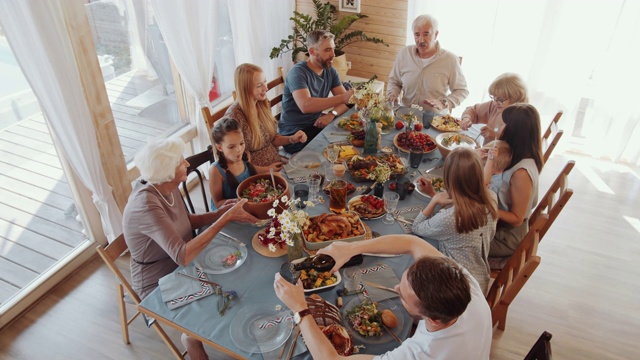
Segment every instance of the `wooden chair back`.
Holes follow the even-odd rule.
[[[568,187],[568,177],[575,165],[575,161],[571,160],[564,167],[549,188],[546,193],[541,199],[529,218],[529,227],[543,214],[546,214],[549,219],[540,230],[540,239],[542,239],[569,200],[573,194],[573,190]]]
[[[209,137],[212,145],[214,144],[213,139],[211,135],[211,131],[216,121],[222,118],[231,104],[230,104],[218,110],[212,114],[210,110],[207,106],[200,108],[203,115],[203,119],[204,119]]]
[[[281,89],[280,93],[270,99],[270,105],[273,112],[273,108],[281,103],[283,99],[283,95],[282,93],[284,86],[284,75],[282,66],[277,68],[279,76],[272,80],[267,83],[268,92],[273,89],[277,89],[273,91],[275,93],[279,87]],[[274,116],[279,122],[281,113],[280,109],[278,107]]]
[[[552,337],[552,334],[546,331],[544,331],[536,342],[525,357],[524,360],[552,360],[552,354],[550,341]]]
[[[536,255],[540,237],[540,229],[548,219],[545,213],[539,217],[537,222],[530,228],[528,233],[502,269],[500,270],[490,288],[486,298],[489,304],[492,314],[492,320],[494,327],[497,323],[499,330],[504,330],[506,325],[506,319],[508,308],[540,263],[541,259]]]
[[[549,125],[542,137],[543,155],[543,160],[545,164],[557,145],[564,132],[563,130],[559,129],[558,124],[559,120],[563,114],[563,111],[558,111]]]
[[[128,280],[119,269],[115,262],[128,248],[123,233],[111,243],[104,247],[97,245],[97,252],[110,270],[116,278],[116,287],[123,342],[126,344],[130,344],[128,327],[140,313],[138,310],[130,319],[127,315],[126,305],[124,299],[125,293],[129,296],[136,306],[140,305],[141,300],[130,284]],[[181,353],[166,333],[160,326],[156,320],[151,325],[169,348],[172,354],[178,359],[183,360],[186,353]]]
[[[209,145],[205,151],[191,156],[185,159],[189,164],[187,171],[187,176],[193,172],[195,172],[198,178],[200,185],[205,211],[210,212],[209,203],[206,193],[204,179],[203,175],[198,168],[202,165],[208,163],[210,164],[214,162],[214,154],[212,145]],[[187,181],[182,182],[183,199],[188,210],[191,214],[196,214],[196,212],[187,187]]]

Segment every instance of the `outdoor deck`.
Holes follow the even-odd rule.
[[[0,131],[0,303],[3,303],[86,240],[81,222],[76,219],[77,213],[71,192],[42,114],[38,114]],[[171,112],[177,114],[175,103],[155,90],[160,86],[128,73],[106,83],[107,88],[125,158],[129,159],[150,137],[162,136],[173,131],[181,125],[171,121],[161,121]]]

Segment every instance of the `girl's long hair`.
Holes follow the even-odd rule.
[[[238,104],[245,116],[249,125],[249,139],[245,139],[251,144],[252,149],[260,149],[267,145],[261,129],[260,124],[266,129],[269,138],[273,138],[277,132],[277,122],[272,113],[269,99],[256,102],[252,94],[254,89],[254,74],[263,72],[261,68],[253,64],[245,63],[237,67],[235,72],[234,79]]]
[[[500,139],[505,141],[509,144],[512,154],[512,158],[510,164],[506,167],[509,169],[522,160],[527,158],[531,158],[535,161],[538,171],[541,171],[544,164],[543,159],[541,143],[541,132],[540,117],[536,108],[530,104],[518,103],[509,106],[503,110],[502,115],[505,126]]]
[[[483,169],[480,158],[473,150],[466,148],[456,148],[446,157],[444,168],[444,185],[453,200],[456,231],[459,233],[467,233],[477,229],[487,224],[489,215],[496,219],[498,215],[496,205],[489,196],[489,190],[484,186],[483,173]]]
[[[224,117],[216,121],[212,130],[212,137],[215,144],[222,144],[226,135],[231,132],[237,132],[243,135],[238,122],[233,119],[234,118]],[[219,151],[216,147],[216,152],[218,160],[218,164],[225,170],[228,183],[231,189],[235,192],[239,184],[237,178],[229,171],[226,157],[222,151]],[[241,159],[246,162],[250,175],[255,175],[257,172],[255,168],[248,160],[248,155],[245,150]]]

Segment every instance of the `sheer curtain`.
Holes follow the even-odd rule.
[[[640,145],[631,140],[640,136],[640,112],[635,104],[637,97],[635,86],[640,79],[640,43],[637,39],[640,34],[640,1],[613,0],[605,2],[568,0],[531,0],[511,1],[489,0],[480,2],[469,0],[409,0],[408,26],[418,14],[431,14],[439,20],[439,39],[443,47],[464,58],[462,66],[469,84],[470,95],[460,107],[454,110],[454,115],[460,115],[466,106],[488,100],[487,87],[495,77],[504,72],[515,72],[523,76],[529,87],[531,101],[541,112],[543,128],[558,110],[566,112],[559,125],[565,130],[565,137],[559,145],[595,156],[640,165]],[[407,43],[413,43],[413,35],[408,28]]]
[[[292,23],[289,19],[295,9],[295,0],[263,0],[259,1],[245,0],[235,0],[228,3],[232,31],[234,39],[234,53],[237,64],[252,63],[262,68],[268,81],[277,76],[277,68],[281,66],[288,70],[292,65],[289,57],[285,56],[271,60],[269,54],[272,48],[280,43],[282,39],[292,34]]]
[[[204,106],[209,106],[208,96],[214,71],[214,55],[217,36],[215,23],[212,18],[217,8],[217,1],[205,0],[177,1],[173,0],[151,0],[155,16],[171,57],[187,89],[197,102],[193,108],[194,112],[190,118],[197,128],[196,151],[204,150],[210,142],[200,108]]]
[[[100,214],[105,235],[110,242],[122,233],[122,217],[105,177],[101,163],[95,132],[83,91],[77,64],[74,57],[62,10],[63,2],[57,1],[32,1],[0,1],[0,19],[8,41],[22,70],[37,98],[52,133],[59,140],[60,150],[84,185],[92,193],[94,202]]]

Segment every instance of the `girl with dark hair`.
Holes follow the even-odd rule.
[[[249,162],[247,153],[245,150],[245,142],[242,130],[238,122],[228,117],[224,117],[215,123],[212,132],[212,136],[216,150],[216,155],[218,159],[211,167],[209,171],[210,178],[209,185],[212,199],[211,204],[212,210],[224,204],[225,200],[237,198],[236,194],[236,190],[239,184],[244,180],[253,175],[269,172],[269,167],[254,166]]]
[[[483,175],[483,169],[480,158],[473,150],[465,148],[456,148],[447,156],[444,166],[444,184],[447,191],[436,193],[429,180],[422,178],[419,184],[421,189],[432,196],[431,201],[417,217],[413,223],[412,232],[420,236],[438,241],[438,250],[447,256],[453,259],[467,269],[478,282],[482,291],[486,294],[489,288],[490,270],[488,263],[488,257],[490,242],[495,233],[498,218],[496,202],[496,195],[484,186]],[[437,212],[435,207],[441,207]]]
[[[502,184],[498,193],[498,209],[499,221],[497,230],[491,245],[489,256],[510,256],[518,246],[529,230],[528,219],[538,200],[538,177],[543,165],[543,160],[541,144],[541,130],[539,113],[534,106],[527,104],[520,103],[509,106],[504,110],[502,115],[505,126],[500,138],[509,144],[512,154],[512,158],[510,163],[502,174]]]

